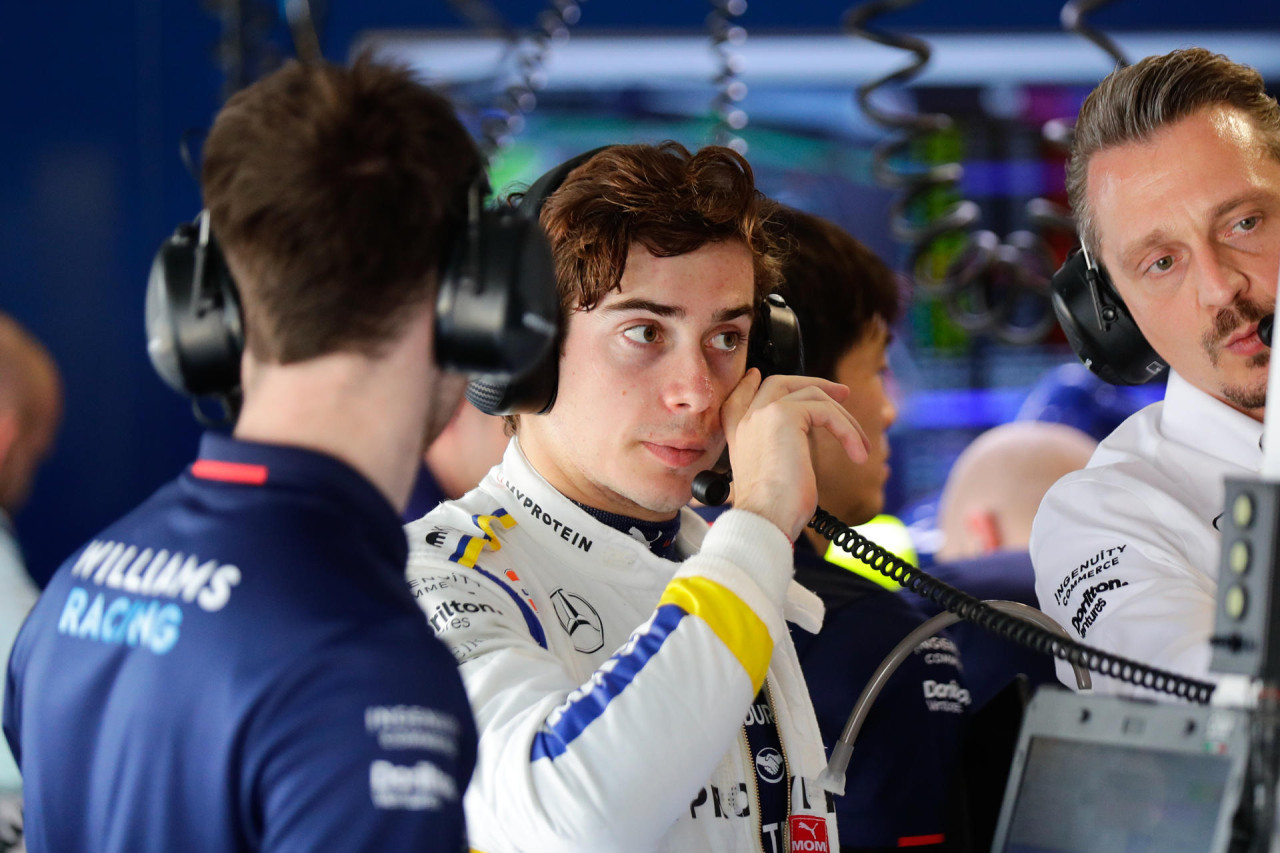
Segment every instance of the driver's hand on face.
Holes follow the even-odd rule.
[[[847,386],[819,378],[779,375],[761,381],[761,373],[752,367],[726,399],[721,411],[734,477],[734,506],[769,519],[795,542],[817,507],[817,486],[810,448],[810,436],[818,429],[826,429],[840,442],[852,461],[862,463],[868,458],[869,442],[861,427],[841,403],[850,393]]]

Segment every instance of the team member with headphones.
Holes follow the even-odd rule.
[[[207,433],[195,464],[76,553],[58,570],[20,635],[10,664],[4,728],[25,776],[27,846],[31,851],[465,850],[461,798],[475,760],[475,728],[451,656],[432,636],[402,579],[407,549],[398,513],[408,497],[422,449],[455,410],[464,381],[441,373],[436,362],[492,371],[546,349],[556,329],[549,250],[536,224],[480,212],[482,157],[448,103],[403,72],[360,59],[351,68],[293,63],[232,97],[219,114],[206,143],[202,182],[208,213],[178,232],[157,258],[148,296],[150,351],[163,377],[189,393],[235,398],[243,366],[243,406],[232,437]],[[511,279],[477,266],[481,256],[525,272]]]
[[[480,732],[477,769],[464,803],[474,848],[491,853],[519,850],[820,850],[838,843],[828,795],[814,782],[825,763],[817,727],[786,626],[789,617],[816,629],[821,604],[792,582],[792,545],[816,507],[816,489],[808,442],[816,430],[833,433],[851,458],[865,460],[868,449],[857,425],[840,403],[849,390],[829,381],[748,370],[748,335],[759,344],[768,333],[752,327],[757,308],[778,280],[779,254],[766,220],[772,206],[754,189],[750,166],[729,148],[708,147],[692,155],[678,144],[615,146],[576,158],[536,182],[519,205],[523,215],[540,218],[551,240],[566,328],[557,358],[518,383],[472,383],[470,398],[491,412],[520,413],[505,458],[474,491],[410,524],[409,581],[430,622],[457,658]],[[695,475],[715,464],[729,436],[737,504],[710,529],[686,507]]]
[[[1165,361],[1171,370],[1165,399],[1133,415],[1102,442],[1086,469],[1061,479],[1045,497],[1034,523],[1031,546],[1040,606],[1080,640],[1106,650],[1196,678],[1208,678],[1219,556],[1217,519],[1223,510],[1224,476],[1255,476],[1262,460],[1260,442],[1270,353],[1257,334],[1259,321],[1274,310],[1280,255],[1280,110],[1257,72],[1199,48],[1150,57],[1113,73],[1086,99],[1076,125],[1068,175],[1068,190],[1084,248],[1055,278],[1056,303],[1069,338],[1094,372],[1113,382],[1141,382],[1159,372]],[[1127,685],[1097,676],[1093,686],[1100,691],[1129,692]]]

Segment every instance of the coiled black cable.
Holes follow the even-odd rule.
[[[872,20],[886,13],[914,5],[919,0],[873,0],[848,9],[841,25],[847,34],[910,52],[911,58],[907,65],[857,87],[856,101],[860,109],[876,123],[896,132],[873,149],[873,176],[881,186],[903,190],[890,207],[890,223],[894,238],[909,247],[908,268],[914,281],[923,288],[937,290],[946,281],[929,270],[928,256],[938,238],[951,234],[966,234],[980,216],[980,209],[973,201],[962,200],[951,203],[938,215],[921,225],[910,216],[926,199],[954,188],[964,173],[959,163],[944,163],[926,167],[904,168],[897,164],[910,157],[912,150],[922,138],[952,126],[951,117],[940,113],[905,114],[884,110],[872,102],[872,93],[892,83],[908,83],[920,73],[930,60],[932,52],[930,45],[922,39],[906,34],[885,32],[868,26]]]
[[[514,79],[496,96],[493,105],[480,120],[480,145],[486,155],[491,155],[506,144],[523,129],[526,115],[537,106],[537,91],[545,85],[545,62],[552,48],[568,41],[570,28],[581,19],[580,0],[551,0],[549,6],[538,15],[536,28],[528,34],[515,40],[511,50],[515,72]]]
[[[712,139],[715,144],[729,147],[741,154],[747,154],[747,143],[739,133],[748,124],[748,115],[741,105],[748,89],[739,76],[742,64],[741,57],[734,49],[746,42],[746,30],[736,19],[746,11],[746,0],[711,0],[712,11],[708,15],[706,21],[710,36],[712,50],[717,60],[717,69],[713,81],[716,92],[710,104],[715,123]]]
[[[1038,626],[996,610],[982,601],[931,576],[894,555],[819,507],[808,526],[856,558],[915,593],[983,628],[1034,650],[1085,668],[1096,673],[1201,704],[1208,704],[1215,685],[1171,673],[1058,636]]]
[[[943,113],[900,114],[881,109],[872,102],[871,93],[891,83],[906,83],[918,76],[931,59],[931,46],[922,39],[904,34],[892,34],[869,27],[869,22],[880,15],[915,4],[919,0],[872,0],[847,11],[842,25],[849,34],[911,53],[908,65],[856,88],[856,101],[864,113],[875,122],[896,132],[873,150],[873,176],[879,185],[903,191],[890,205],[890,225],[894,238],[908,247],[907,269],[916,285],[941,297],[953,322],[970,333],[988,333],[1009,344],[1029,344],[1041,341],[1056,325],[1050,294],[1051,264],[1043,263],[1043,247],[1034,234],[1019,231],[1003,242],[993,231],[972,230],[982,214],[977,204],[967,199],[951,200],[941,212],[920,224],[914,212],[936,200],[940,192],[955,195],[954,189],[964,174],[957,161],[907,169],[900,165],[927,136],[952,127],[952,119]],[[935,269],[937,253],[943,239],[961,242],[940,276]]]

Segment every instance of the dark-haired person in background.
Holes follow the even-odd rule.
[[[694,851],[823,849],[837,839],[826,792],[814,783],[824,764],[820,738],[787,630],[787,617],[816,622],[818,600],[792,584],[791,544],[813,513],[816,493],[808,439],[828,430],[854,459],[867,457],[863,436],[840,403],[849,390],[828,381],[747,371],[747,340],[758,305],[778,281],[778,252],[764,224],[772,205],[755,190],[750,166],[730,148],[707,147],[694,154],[671,144],[611,146],[572,169],[539,210],[553,248],[567,330],[560,353],[554,402],[547,414],[522,414],[502,463],[472,492],[410,525],[410,581],[433,626],[458,659],[480,732],[479,760],[465,804],[474,847],[492,853],[520,850]],[[716,462],[728,438],[739,503],[710,529],[686,506],[694,476]]]
[[[482,169],[481,156],[447,101],[413,81],[410,73],[361,60],[351,68],[293,63],[232,97],[218,115],[205,146],[202,185],[212,227],[240,290],[248,339],[242,363],[244,405],[232,437],[207,433],[195,464],[68,559],[55,575],[19,636],[9,667],[4,729],[24,773],[29,850],[52,851],[464,850],[466,846],[461,798],[474,762],[475,731],[452,658],[432,636],[403,581],[407,546],[399,519],[423,448],[455,410],[462,379],[441,375],[433,360],[434,301],[441,264],[465,218],[469,188]]]
[[[1257,337],[1257,322],[1274,309],[1280,254],[1280,110],[1256,71],[1198,48],[1149,57],[1112,73],[1086,98],[1076,124],[1066,183],[1083,244],[1105,272],[1145,338],[1170,367],[1166,398],[1129,418],[1102,442],[1085,470],[1068,475],[1049,491],[1034,522],[1031,544],[1039,604],[1076,638],[1099,648],[1195,678],[1208,678],[1221,541],[1215,522],[1223,510],[1225,476],[1255,476],[1262,462],[1261,438],[1270,352]],[[1096,691],[1129,693],[1136,689],[1109,678],[1094,677]],[[1070,678],[1059,663],[1059,678]]]
[[[851,389],[843,404],[867,433],[871,449],[867,462],[855,463],[826,435],[815,436],[814,456],[819,506],[850,525],[862,524],[881,512],[889,470],[888,430],[898,414],[887,384],[887,351],[901,308],[898,278],[879,257],[832,221],[785,207],[774,217],[792,244],[783,266],[783,293],[797,314],[804,344],[806,374],[842,383]],[[968,703],[957,647],[945,633],[922,643],[887,683],[864,723],[847,770],[845,795],[836,800],[841,850],[888,850],[910,845],[933,850],[964,849],[948,824],[951,790]],[[817,634],[793,625],[792,631],[828,753],[839,738],[858,697],[877,666],[902,639],[928,617],[912,593],[892,591],[825,558],[830,542],[808,527],[795,545],[796,581],[820,595],[827,613]]]

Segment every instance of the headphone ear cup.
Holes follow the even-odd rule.
[[[797,316],[780,293],[769,293],[759,307],[754,320],[748,348],[748,367],[755,367],[761,371],[763,378],[775,374],[792,375],[804,375],[804,354],[803,341]]]
[[[197,223],[185,223],[159,248],[150,270],[145,307],[145,319],[148,355],[155,370],[168,385],[181,393],[194,397],[206,395],[233,396],[240,387],[240,361],[244,346],[243,324],[238,292],[223,257],[211,234],[202,246]]]
[[[502,371],[482,370],[467,384],[466,397],[478,409],[490,415],[545,414],[554,405],[558,383],[558,372],[563,323],[559,309],[554,262],[548,240],[539,222],[539,214],[544,203],[559,187],[571,171],[611,146],[604,146],[580,154],[561,163],[535,180],[515,209],[502,212],[501,227],[494,228],[492,238],[486,229],[485,240],[494,240],[494,249],[487,245],[476,256],[475,266],[492,264],[495,270],[505,270],[527,305],[537,309],[523,314],[508,313],[523,320],[526,326],[543,332],[541,347],[520,354],[509,362]],[[438,303],[438,318],[445,315],[444,303]],[[456,297],[448,296],[457,305]]]
[[[1068,259],[1052,278],[1052,304],[1059,322],[1073,350],[1090,371],[1113,385],[1140,385],[1155,379],[1167,368],[1167,363],[1155,353],[1112,286],[1104,270],[1100,268],[1090,269],[1083,252],[1077,252]]]
[[[464,238],[454,249],[438,290],[435,324],[435,350],[437,363],[446,368],[494,380],[526,375],[544,363],[558,332],[558,304],[554,284],[554,267],[548,242],[539,224],[505,210],[480,212]]]
[[[466,231],[455,245],[440,284],[436,305],[435,352],[438,365],[473,375],[466,396],[479,409],[489,414],[539,413],[550,408],[555,395],[560,320],[553,259],[548,240],[537,220],[522,216],[513,210],[483,211],[475,198]]]

